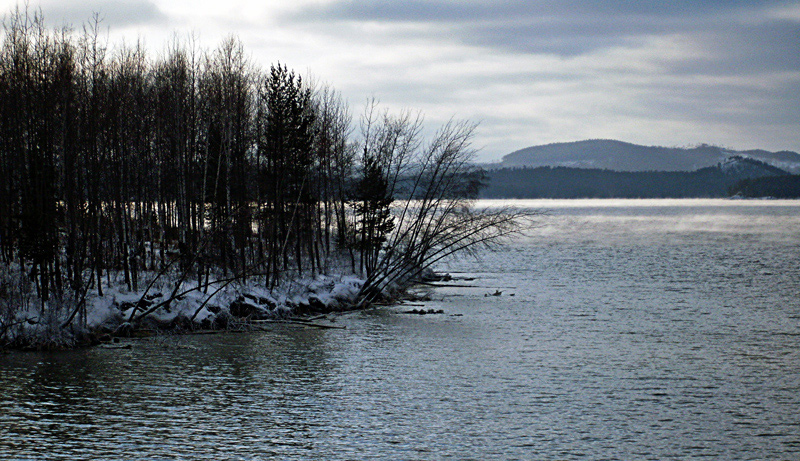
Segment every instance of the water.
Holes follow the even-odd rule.
[[[662,459],[800,459],[800,245],[800,201],[735,201],[713,200],[641,201],[513,201],[516,206],[550,210],[538,228],[478,262],[470,259],[451,261],[443,268],[476,280],[454,282],[467,287],[438,288],[424,308],[444,309],[447,314],[421,316],[398,313],[408,307],[345,315],[336,320],[346,330],[324,330],[277,327],[270,332],[172,338],[135,342],[130,350],[95,349],[60,353],[29,353],[0,356],[0,458],[93,459],[103,458],[284,459]]]

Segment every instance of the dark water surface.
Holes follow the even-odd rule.
[[[620,201],[513,201],[518,206],[552,210],[537,230],[479,261],[454,260],[442,268],[477,278],[461,288],[439,288],[424,308],[445,309],[446,315],[409,315],[390,308],[338,317],[345,331],[277,327],[271,332],[171,338],[134,342],[131,350],[94,349],[61,353],[19,353],[0,355],[0,459],[169,459],[670,459],[800,459],[800,201],[728,201],[720,200]]]

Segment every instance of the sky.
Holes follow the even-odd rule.
[[[474,143],[481,161],[498,162],[504,154],[533,145],[589,139],[614,139],[646,145],[689,146],[706,143],[737,149],[800,150],[800,0],[680,0],[560,1],[528,0],[396,0],[29,0],[30,9],[40,8],[49,24],[72,24],[77,30],[96,12],[111,45],[143,40],[154,58],[163,53],[171,39],[194,36],[202,48],[213,49],[227,36],[238,36],[251,60],[263,69],[280,61],[301,74],[331,85],[344,96],[357,120],[369,98],[375,98],[390,111],[411,110],[423,113],[429,133],[450,119],[478,122]],[[15,0],[0,0],[0,11],[8,13],[19,3]]]

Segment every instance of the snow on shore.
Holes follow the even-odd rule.
[[[364,281],[356,276],[336,276],[320,275],[312,278],[289,281],[271,290],[263,285],[252,282],[226,285],[215,293],[222,284],[210,286],[207,290],[197,289],[197,282],[185,282],[175,291],[175,280],[158,281],[145,293],[146,285],[136,292],[128,291],[124,283],[112,280],[111,286],[104,280],[103,296],[98,296],[96,288],[86,296],[86,329],[81,328],[77,319],[73,322],[74,326],[66,330],[60,327],[69,315],[71,308],[61,309],[60,318],[40,318],[40,303],[31,302],[17,313],[13,335],[18,342],[40,345],[67,345],[78,336],[87,335],[120,334],[140,328],[160,330],[179,329],[202,329],[225,328],[232,320],[277,319],[299,314],[345,310],[354,304]],[[189,292],[172,298],[173,292],[179,294]]]

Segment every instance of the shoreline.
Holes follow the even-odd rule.
[[[29,308],[19,311],[10,326],[11,338],[0,350],[13,351],[31,351],[64,350],[96,346],[109,343],[115,338],[150,337],[162,332],[189,334],[201,331],[218,332],[253,329],[257,323],[300,322],[314,315],[363,310],[355,303],[365,280],[352,275],[321,276],[288,281],[271,290],[256,283],[241,283],[231,284],[210,295],[198,289],[181,296],[169,295],[178,291],[167,281],[147,291],[128,292],[120,282],[104,287],[104,296],[90,295],[86,296],[86,317],[82,325],[61,326],[72,309],[60,309],[57,316],[40,317],[41,305],[32,300],[25,300]],[[185,291],[194,287],[185,282],[182,287]]]
[[[330,315],[342,315],[381,307],[401,305],[406,301],[424,301],[430,298],[426,295],[420,296],[403,289],[400,295],[363,305],[358,300],[365,279],[352,275],[319,275],[313,278],[290,280],[272,290],[256,283],[242,283],[232,284],[210,296],[198,290],[166,302],[165,288],[171,281],[165,281],[148,296],[145,291],[127,292],[122,283],[104,286],[104,296],[100,297],[95,294],[87,296],[87,313],[86,326],[82,328],[74,325],[64,328],[59,327],[64,318],[40,320],[29,311],[17,313],[17,322],[20,326],[13,340],[0,347],[1,353],[61,351],[95,347],[122,348],[114,346],[121,339],[144,339],[157,337],[164,334],[177,336],[267,331],[264,325],[287,324],[324,329],[345,329],[332,323],[336,321]],[[409,287],[418,286],[430,287],[441,286],[434,282],[445,282],[459,279],[448,274],[429,271]],[[440,314],[444,311],[413,310],[401,312],[407,314]],[[129,319],[149,310],[153,311],[134,321]],[[330,323],[319,323],[326,319]]]

